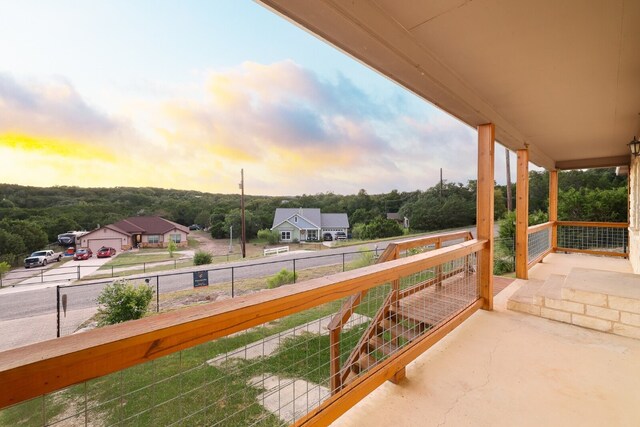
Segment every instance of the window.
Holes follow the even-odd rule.
[[[294,222],[297,223],[298,221],[298,217],[296,216],[294,216]]]
[[[318,238],[317,230],[307,230],[307,240],[317,240]]]
[[[181,241],[181,234],[177,233],[178,234],[170,234],[170,240],[174,242],[175,243],[180,243]]]
[[[152,244],[156,244],[159,243],[159,236],[157,235],[149,235],[147,238],[148,243]]]
[[[291,232],[289,231],[281,231],[281,240],[286,241],[292,240],[291,239]]]

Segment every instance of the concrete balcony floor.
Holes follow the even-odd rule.
[[[608,334],[507,310],[505,301],[527,281],[517,280],[495,297],[493,312],[479,311],[441,341],[407,367],[407,377],[399,386],[387,382],[364,399],[335,422],[334,426],[602,426],[640,426],[640,393],[637,388],[640,377],[640,340]],[[627,260],[577,255],[550,254],[530,271],[530,278],[543,281],[551,274],[567,274],[573,266],[613,271],[632,272]]]

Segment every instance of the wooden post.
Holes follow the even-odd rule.
[[[495,127],[493,123],[478,126],[478,177],[477,184],[477,239],[487,239],[489,243],[486,248],[479,252],[478,267],[479,265],[480,294],[484,301],[482,309],[492,310],[493,306],[493,259],[494,237],[494,164]]]
[[[330,381],[332,394],[336,393],[340,390],[342,385],[340,375],[340,336],[341,328],[330,329],[330,366],[331,376]]]
[[[551,238],[551,247],[553,252],[555,252],[557,248],[557,225],[556,223],[558,219],[558,174],[557,170],[549,171],[549,221],[553,223]]]
[[[517,150],[517,171],[516,194],[516,278],[528,280],[528,236],[527,232],[528,226],[528,198],[529,188],[528,165],[528,149]]]
[[[435,267],[436,284],[436,290],[440,290],[442,288],[443,274],[442,269],[442,265],[439,265]],[[440,249],[442,246],[442,241],[440,238],[436,241],[435,245],[435,249]]]

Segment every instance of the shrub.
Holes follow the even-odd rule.
[[[349,263],[349,269],[355,269],[365,267],[374,264],[375,260],[375,253],[376,252],[362,248],[358,250],[360,253],[357,259]]]
[[[169,241],[167,248],[170,256],[171,257],[173,257],[174,253],[177,249],[177,245],[176,244],[173,240]]]
[[[0,276],[9,271],[11,267],[10,264],[4,261],[3,261],[1,262],[0,263]]]
[[[212,261],[212,254],[208,252],[202,251],[197,251],[195,254],[193,259],[194,265],[199,265],[210,264]]]
[[[270,229],[263,229],[258,231],[257,235],[258,239],[265,241],[269,244],[277,244],[279,241],[279,236],[278,232],[269,230]]]
[[[297,278],[297,274],[286,269],[282,269],[281,271],[267,280],[267,287],[270,289],[276,288],[283,285],[288,284],[294,283]]]
[[[125,279],[119,279],[105,287],[96,300],[100,306],[98,312],[98,325],[101,326],[119,323],[143,317],[147,310],[154,293],[152,288],[146,284],[136,285],[130,283]]]

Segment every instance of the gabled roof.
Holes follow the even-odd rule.
[[[138,216],[136,217],[130,217],[111,225],[132,234],[142,233],[140,234],[163,234],[175,229],[177,229],[189,233],[188,228],[176,223],[157,216]]]
[[[322,223],[321,226],[323,228],[349,228],[349,224],[348,217],[346,213],[322,213],[321,218]]]
[[[320,209],[316,208],[277,208],[274,217],[272,229],[287,221],[295,225],[291,219],[293,216],[297,215],[303,219],[315,225],[319,228],[348,228],[349,224],[347,214],[343,213],[321,213]]]
[[[319,208],[277,208],[274,216],[274,220],[272,228],[277,226],[295,215],[298,215],[304,219],[320,228],[322,227],[321,220],[322,222],[321,212]]]

